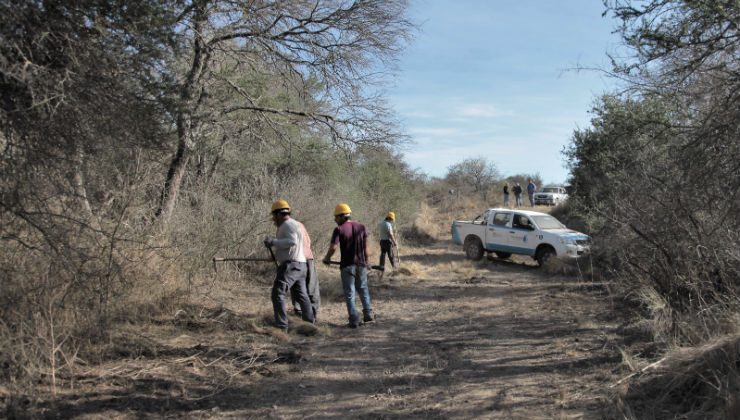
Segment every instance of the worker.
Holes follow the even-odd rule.
[[[363,322],[373,322],[375,317],[373,313],[367,277],[367,263],[368,259],[367,242],[367,232],[364,225],[351,220],[351,208],[346,203],[340,203],[335,207],[334,218],[337,226],[334,230],[330,242],[330,247],[322,261],[328,265],[338,246],[340,250],[340,259],[341,279],[349,317],[349,328],[356,328],[361,325],[355,303],[355,292],[359,293],[363,309]]]
[[[288,328],[288,319],[286,309],[286,298],[289,290],[296,295],[297,300],[301,307],[302,319],[313,324],[315,320],[306,288],[305,280],[307,271],[306,258],[304,252],[303,234],[298,221],[291,219],[291,209],[287,201],[281,199],[274,202],[271,208],[271,213],[273,221],[278,228],[276,238],[265,237],[264,243],[267,247],[275,249],[275,258],[278,265],[271,296],[273,307],[276,327],[286,332]]]
[[[395,268],[395,254],[394,250],[397,248],[397,244],[394,232],[394,224],[396,217],[394,212],[390,211],[386,215],[383,221],[381,221],[378,228],[379,232],[380,246],[381,251],[380,256],[379,265],[384,268],[385,264],[385,257],[387,253],[392,268]]]
[[[307,265],[307,274],[305,280],[306,288],[313,312],[315,322],[318,322],[318,315],[320,307],[320,294],[319,279],[315,264],[314,257],[311,248],[311,239],[305,227],[301,222],[297,222],[303,235],[303,249]],[[300,306],[298,303],[296,294],[291,292],[291,298],[295,314],[301,317],[302,311]]]

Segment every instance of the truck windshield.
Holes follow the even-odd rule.
[[[551,216],[547,215],[540,216],[532,216],[535,222],[539,228],[544,230],[553,229],[564,229],[567,227],[564,225],[555,218]]]
[[[543,188],[542,192],[547,193],[557,193],[559,192],[558,188]]]

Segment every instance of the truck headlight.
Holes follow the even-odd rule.
[[[576,245],[576,241],[575,239],[565,238],[560,238],[560,240],[562,244],[571,245]]]

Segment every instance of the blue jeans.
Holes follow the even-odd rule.
[[[358,290],[363,309],[363,313],[365,317],[372,316],[372,308],[367,277],[367,267],[363,267],[354,265],[341,268],[341,277],[350,323],[356,325],[359,323],[359,317],[357,313],[355,302],[355,292]]]
[[[522,199],[521,194],[517,194],[516,196],[515,194],[516,207],[521,207],[522,205]]]

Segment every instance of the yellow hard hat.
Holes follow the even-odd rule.
[[[290,211],[290,206],[287,201],[283,199],[279,199],[273,203],[271,209],[271,213],[276,211],[278,210],[282,210],[284,209]]]
[[[335,208],[334,215],[336,216],[346,214],[350,214],[351,210],[348,204],[344,203],[339,203]]]
[[[389,211],[386,216],[386,218],[391,220],[394,221],[395,221],[396,217],[394,212],[390,211]]]

